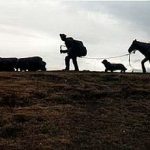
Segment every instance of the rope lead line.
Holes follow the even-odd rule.
[[[131,54],[126,54],[122,55],[116,56],[104,58],[96,58],[92,57],[94,58],[90,57],[83,57],[81,58],[88,59],[105,59],[118,58],[122,57],[127,56],[129,55],[130,58],[130,55]],[[62,47],[67,47],[64,45],[60,45],[60,50],[62,50]]]
[[[127,56],[129,56],[129,65],[132,69],[132,73],[134,70],[131,64],[131,60],[130,56],[131,58],[130,54],[131,56],[130,52],[129,54],[127,54],[116,56],[104,58],[100,58],[99,56],[99,58],[93,57],[83,57],[81,58],[88,59],[93,59],[97,60],[106,59],[119,58]],[[62,50],[62,47],[67,47],[64,45],[60,45],[60,50]]]
[[[134,69],[131,64],[131,54],[125,54],[123,55],[116,56],[112,57],[103,58],[99,58],[85,57],[82,58],[86,59],[98,59],[96,60],[107,59],[118,58],[122,57],[129,56],[129,65],[132,69],[132,73],[134,70]]]
[[[99,60],[103,59],[107,59],[116,58],[124,57],[129,55],[131,54],[126,54],[122,55],[116,56],[104,58],[96,58],[92,57],[94,58],[90,57],[82,57],[85,59],[101,59]]]

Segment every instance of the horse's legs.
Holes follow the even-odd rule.
[[[147,60],[148,62],[148,58],[144,58],[141,63],[142,67],[143,73],[146,73],[146,69],[144,64]]]

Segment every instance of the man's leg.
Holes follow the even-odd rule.
[[[70,58],[71,57],[67,56],[65,58],[65,64],[66,66],[65,70],[69,70],[70,66]]]
[[[75,71],[79,71],[78,65],[77,62],[77,57],[72,57],[72,60],[74,65]]]

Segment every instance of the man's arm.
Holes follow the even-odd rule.
[[[68,53],[68,50],[60,50],[60,53]]]

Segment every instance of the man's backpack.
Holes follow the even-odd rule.
[[[74,40],[73,41],[73,49],[75,50],[76,54],[78,57],[85,56],[87,55],[87,50],[85,46],[84,46],[82,41]]]

